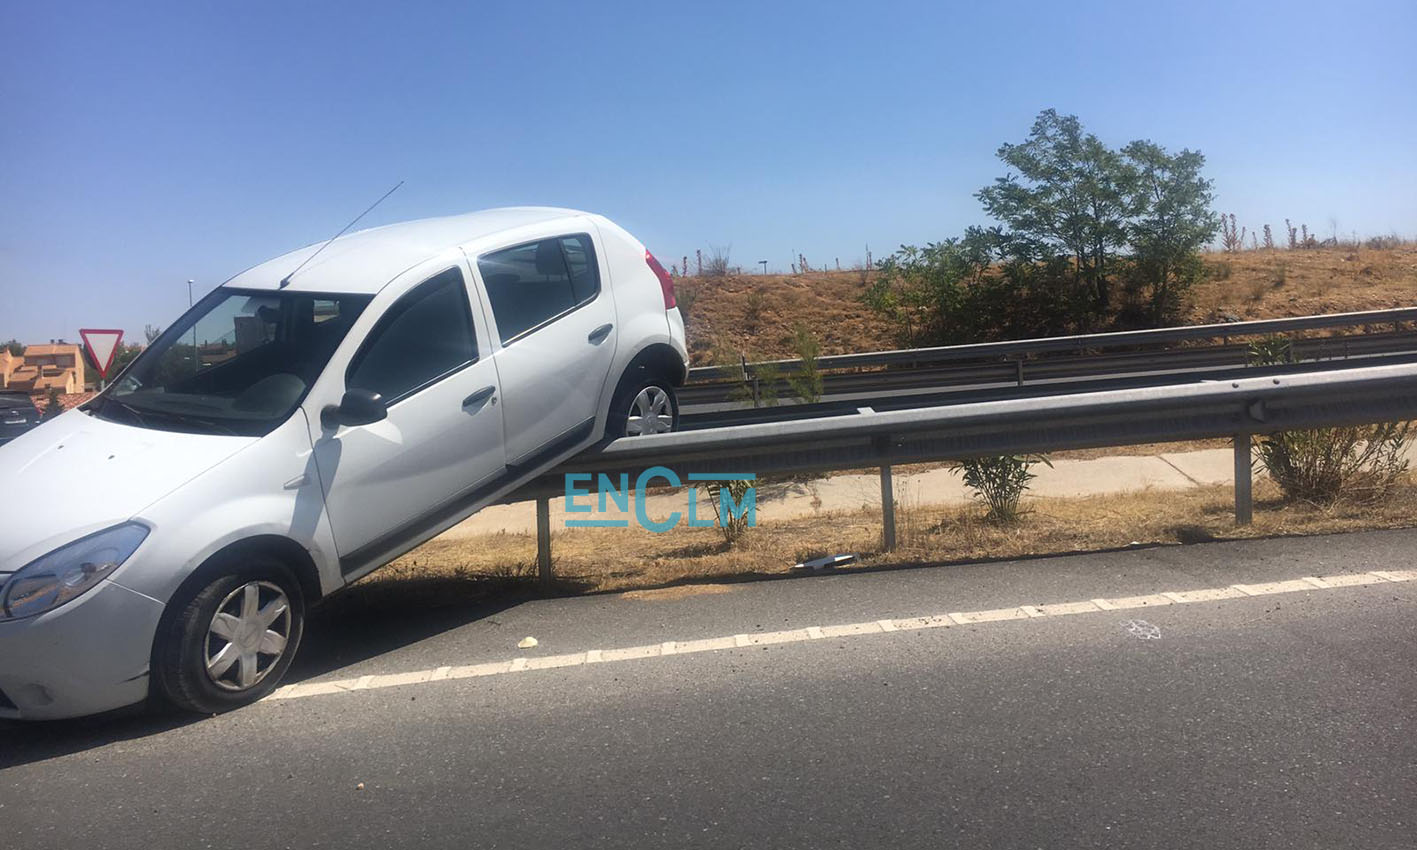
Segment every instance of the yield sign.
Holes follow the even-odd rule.
[[[79,333],[92,360],[98,371],[101,378],[105,378],[115,356],[123,335],[123,331],[116,329],[80,329]]]

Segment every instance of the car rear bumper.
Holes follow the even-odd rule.
[[[107,581],[67,605],[37,617],[0,623],[0,717],[15,719],[57,719],[97,713],[143,701],[148,694],[148,673],[152,644],[164,608],[161,602]]]

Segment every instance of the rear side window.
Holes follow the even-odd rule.
[[[592,240],[586,233],[551,238],[483,255],[478,262],[502,343],[507,344],[524,334],[594,299],[601,289]]]
[[[346,387],[364,389],[379,393],[390,404],[415,393],[446,375],[476,360],[476,342],[463,275],[456,267],[427,280],[405,295],[386,312],[351,363],[346,378]]]

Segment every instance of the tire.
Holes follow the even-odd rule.
[[[637,436],[647,433],[662,433],[677,430],[679,423],[679,406],[672,382],[661,374],[655,374],[641,366],[626,372],[613,396],[606,427],[606,437],[611,440],[627,436]]]
[[[281,561],[264,555],[240,555],[181,591],[173,599],[159,629],[153,655],[153,680],[155,692],[180,708],[203,714],[216,714],[251,704],[273,691],[290,666],[303,633],[305,606],[299,582]]]

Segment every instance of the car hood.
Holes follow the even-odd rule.
[[[81,536],[127,520],[146,507],[257,440],[257,438],[178,433],[130,426],[101,420],[74,409],[0,446],[0,481],[5,483],[6,505],[0,512],[0,572],[16,569],[36,557]]]

